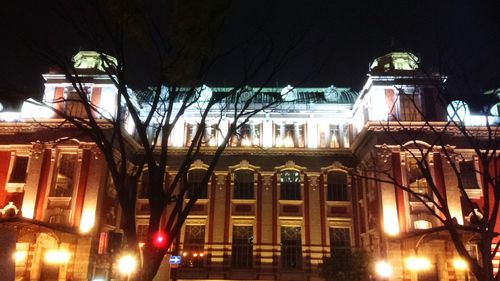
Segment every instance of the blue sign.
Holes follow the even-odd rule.
[[[181,256],[170,256],[169,260],[169,264],[177,264],[177,265],[181,264]]]

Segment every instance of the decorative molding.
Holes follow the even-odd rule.
[[[295,163],[293,160],[289,160],[283,165],[275,167],[275,170],[279,172],[279,171],[286,170],[295,170],[299,172],[304,172],[308,169],[306,167],[300,166],[296,164]]]
[[[230,172],[232,173],[235,171],[242,169],[252,170],[256,172],[259,172],[261,167],[252,165],[246,160],[242,160],[239,164],[231,166],[228,167]]]

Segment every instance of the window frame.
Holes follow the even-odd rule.
[[[303,181],[303,177],[302,172],[296,169],[286,168],[279,172],[278,177],[280,196],[280,200],[285,200],[296,201],[303,200],[302,189]],[[283,177],[284,173],[295,173],[297,176],[298,182],[284,182]],[[294,189],[291,191],[287,191],[290,187]],[[290,184],[290,186],[286,185]]]

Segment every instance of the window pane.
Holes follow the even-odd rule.
[[[254,197],[254,175],[253,171],[249,170],[240,170],[235,173],[234,190],[234,194],[233,198],[236,199],[253,199]]]
[[[77,155],[65,153],[60,155],[59,162],[57,166],[57,172],[54,186],[52,188],[49,196],[54,197],[71,197],[73,193],[75,167],[77,159]]]
[[[347,175],[342,172],[329,172],[327,178],[327,200],[332,201],[348,201],[347,179]]]
[[[300,176],[298,172],[294,171],[281,171],[280,195],[282,200],[301,200],[300,180]]]
[[[429,196],[427,197],[432,197],[432,193],[422,172],[422,170],[418,167],[417,160],[412,158],[408,158],[407,163],[408,161],[407,168],[408,166],[407,173],[407,178],[408,184],[411,190],[416,193]],[[422,202],[414,195],[410,195],[409,201],[413,202]],[[431,201],[427,198],[419,197],[425,201]]]
[[[232,267],[245,267],[249,268],[252,267],[253,247],[253,226],[233,226],[232,256]]]
[[[350,251],[350,235],[349,228],[330,228],[330,246],[331,254],[336,254],[348,251]]]
[[[240,128],[237,133],[236,136],[233,137],[231,141],[231,146],[259,146],[260,144],[260,128],[259,124],[245,124],[240,127]]]
[[[479,189],[479,187],[476,176],[476,170],[474,166],[474,162],[472,160],[470,161],[464,161],[460,162],[460,177],[464,188],[469,189]]]
[[[191,171],[190,170],[188,177],[188,185],[189,185],[187,197],[190,198],[194,193],[198,194],[198,198],[201,199],[207,199],[207,185],[202,185],[201,183],[204,176],[206,172],[206,170],[200,169],[196,169]]]
[[[283,268],[292,269],[300,269],[302,265],[302,260],[301,237],[301,227],[281,227],[281,263]]]
[[[27,168],[29,157],[25,156],[16,156],[14,161],[14,165],[9,179],[9,183],[25,183],[26,181]]]
[[[204,225],[186,225],[185,230],[184,236],[182,266],[189,267],[203,267],[204,251],[205,227]]]
[[[292,124],[275,123],[275,147],[305,147],[304,129],[304,125]]]

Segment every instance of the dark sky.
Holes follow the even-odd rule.
[[[450,87],[460,95],[475,95],[485,90],[500,86],[500,7],[497,1],[403,1],[399,0],[359,1],[301,1],[289,0],[285,1],[235,1],[220,43],[227,44],[241,40],[258,27],[264,27],[266,33],[273,38],[279,48],[285,46],[291,38],[303,38],[295,57],[273,81],[273,86],[296,85],[305,81],[301,86],[315,86],[324,87],[332,85],[360,90],[365,81],[369,63],[375,58],[391,50],[408,50],[420,57],[424,69],[438,70],[449,76]],[[51,1],[8,1],[3,4],[0,13],[0,25],[2,62],[0,66],[0,94],[4,100],[28,96],[40,97],[43,85],[41,74],[46,72],[51,64],[32,51],[31,46],[50,46],[70,55],[79,49],[85,48],[55,11],[62,9]],[[230,85],[238,80],[240,62],[248,58],[248,53],[240,52],[240,56],[219,64],[210,79],[213,86]],[[258,43],[250,43],[245,50],[258,50]]]

